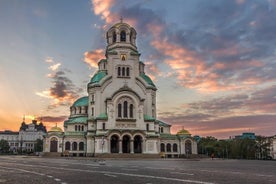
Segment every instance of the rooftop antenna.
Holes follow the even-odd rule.
[[[23,116],[23,122],[25,122],[25,113]]]
[[[123,23],[123,17],[121,15],[120,22]]]

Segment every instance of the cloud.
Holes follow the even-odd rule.
[[[52,57],[47,57],[45,60],[45,62],[49,63],[53,63],[54,61]]]
[[[47,75],[47,77],[51,79],[52,85],[52,86],[45,90],[40,92],[36,92],[35,94],[41,97],[50,99],[52,100],[49,106],[48,105],[48,109],[54,109],[61,106],[69,106],[75,99],[79,97],[79,94],[83,92],[83,89],[76,86],[67,76],[67,74],[68,70],[64,69],[58,69],[61,65],[61,63],[53,63],[55,62],[53,58],[49,57],[47,59],[46,57],[46,62],[52,64],[48,69],[52,72]]]
[[[53,123],[62,122],[69,117],[65,116],[43,116],[42,118],[43,122]]]
[[[105,57],[104,54],[104,50],[102,49],[97,49],[92,51],[86,52],[84,54],[84,62],[88,64],[90,66],[88,67],[94,68],[98,68],[98,63],[100,60],[101,59]]]
[[[92,5],[92,10],[96,15],[100,15],[102,19],[106,21],[106,23],[110,23],[113,22],[114,18],[114,16],[111,16],[111,12],[110,11],[111,7],[115,4],[115,0],[91,0],[93,7]]]
[[[51,65],[49,68],[50,70],[55,71],[61,66],[61,63],[56,63],[58,64]]]
[[[186,104],[183,104],[182,108],[182,112],[180,111],[164,112],[158,113],[159,118],[171,123],[171,124],[175,126],[172,130],[175,132],[183,126],[195,133],[205,136],[210,135],[224,138],[250,130],[259,134],[265,135],[266,134],[273,135],[273,128],[276,116],[275,117],[276,105],[276,84],[265,88],[248,92],[220,97],[210,99]]]

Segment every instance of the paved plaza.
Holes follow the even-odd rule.
[[[137,159],[133,160],[129,159],[110,159],[103,161],[92,158],[48,158],[20,156],[0,156],[0,183],[14,184],[18,183],[23,184],[78,184],[86,183],[105,184],[122,184],[126,183],[133,184],[171,184],[186,183],[205,184],[250,183],[263,184],[276,183],[276,161],[246,160],[213,160],[209,159],[197,160],[169,159]]]

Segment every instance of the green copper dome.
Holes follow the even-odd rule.
[[[71,105],[76,107],[77,106],[88,106],[88,97],[86,96],[84,97],[82,97],[75,101],[73,105]]]
[[[92,78],[91,77],[90,83],[96,83],[100,82],[102,78],[103,78],[107,75],[106,72],[102,71],[97,72]]]
[[[156,86],[154,84],[150,77],[143,73],[139,75],[150,85],[154,87]]]

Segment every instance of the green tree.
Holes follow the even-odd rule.
[[[10,148],[8,141],[1,139],[0,142],[0,152],[3,153],[8,153]]]
[[[263,136],[257,136],[256,139],[256,143],[255,147],[256,151],[256,158],[259,159],[265,159],[269,156],[271,141],[272,140],[268,138]]]
[[[34,151],[37,152],[42,152],[43,150],[43,140],[39,139],[37,139],[34,146]]]

